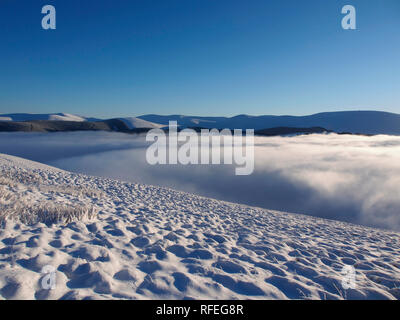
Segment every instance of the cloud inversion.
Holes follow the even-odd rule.
[[[332,134],[289,137],[257,137],[255,151],[255,170],[251,176],[235,176],[233,167],[226,165],[175,165],[153,166],[146,163],[145,153],[147,144],[143,136],[101,132],[73,133],[0,133],[0,152],[14,155],[38,161],[75,172],[120,179],[128,181],[165,186],[214,198],[277,210],[299,213],[371,226],[400,230],[400,137],[390,136],[374,136],[370,137]]]

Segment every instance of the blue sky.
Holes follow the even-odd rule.
[[[0,0],[0,113],[25,112],[38,113],[65,112],[98,117],[132,116],[150,113],[199,115],[272,114],[288,114],[301,115],[324,111],[373,109],[400,113],[400,1],[396,0],[285,0],[254,0],[250,1],[224,0],[144,0],[140,1],[104,0],[64,0],[28,1]],[[357,9],[357,30],[342,30],[341,25],[341,8],[346,4],[352,4]],[[47,4],[54,5],[57,11],[57,30],[43,30],[41,26],[41,7]]]

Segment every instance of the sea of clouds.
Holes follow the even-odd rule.
[[[400,137],[391,136],[321,135],[313,135],[289,137],[255,137],[255,170],[251,176],[236,176],[232,165],[161,165],[152,166],[147,163],[145,155],[148,144],[143,136],[101,132],[72,132],[70,133],[0,133],[0,153],[7,153],[52,165],[70,171],[119,179],[134,182],[165,186],[214,198],[272,209],[304,214],[371,226],[400,230]]]

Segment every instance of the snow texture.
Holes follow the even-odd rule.
[[[1,212],[0,243],[0,298],[7,299],[191,299],[400,299],[400,233],[392,232],[302,215],[268,210],[215,200],[159,187],[75,174],[16,157],[0,154],[0,204]],[[352,265],[356,271],[356,289],[343,289],[341,269],[345,265]],[[43,289],[41,285],[44,275],[40,271],[48,264],[56,269],[56,285],[54,290]]]

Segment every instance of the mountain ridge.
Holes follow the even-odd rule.
[[[373,135],[379,134],[400,135],[400,114],[382,111],[362,110],[356,111],[347,111],[325,112],[302,116],[280,115],[267,115],[255,116],[243,114],[229,117],[188,116],[175,114],[171,115],[165,115],[149,114],[136,117],[123,117],[103,120],[96,118],[89,118],[77,116],[65,113],[51,114],[0,114],[0,125],[4,128],[6,122],[13,123],[18,122],[39,121],[95,122],[104,122],[117,120],[123,122],[128,130],[140,129],[161,128],[168,125],[170,121],[176,121],[180,127],[191,127],[211,129],[211,128],[222,129],[248,129],[261,130],[284,127],[289,128],[312,128],[317,127],[324,128],[328,131]]]
[[[385,134],[400,135],[400,114],[380,111],[348,111],[324,112],[303,116],[277,115],[263,115],[259,116],[239,115],[231,117],[207,117],[187,116],[181,117],[180,125],[189,126],[194,124],[208,128],[214,127],[219,129],[226,128],[245,129],[249,128],[257,130],[280,127],[296,127],[300,128],[321,127],[338,132],[343,132],[367,134]],[[159,116],[158,118],[154,115],[146,115],[137,117],[139,118],[163,124],[167,124],[168,119],[174,121],[177,117],[176,115],[168,116]]]

